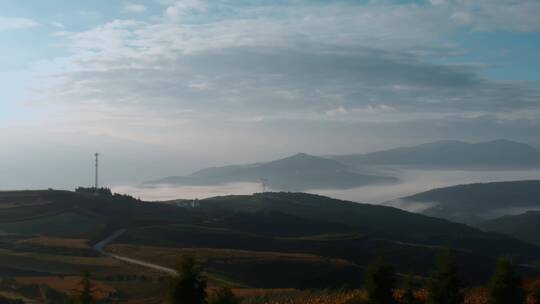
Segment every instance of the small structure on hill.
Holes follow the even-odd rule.
[[[186,200],[178,201],[174,204],[178,207],[187,208],[198,208],[200,207],[200,203],[198,199],[195,199],[191,200]]]
[[[79,187],[75,189],[75,192],[78,193],[87,195],[106,196],[113,196],[113,194],[110,188],[104,188],[86,187]]]

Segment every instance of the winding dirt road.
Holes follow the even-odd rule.
[[[126,229],[122,229],[116,231],[108,237],[97,243],[93,247],[93,249],[104,255],[111,257],[120,261],[148,268],[166,273],[174,277],[177,273],[174,269],[162,266],[148,262],[119,255],[110,253],[105,250],[105,247],[109,244],[123,235],[126,231]]]

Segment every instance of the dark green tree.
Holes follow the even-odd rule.
[[[428,286],[429,295],[428,302],[430,304],[462,304],[464,301],[464,293],[463,289],[465,286],[463,279],[459,273],[457,264],[453,253],[448,249],[439,257],[437,269],[430,279]]]
[[[490,304],[520,304],[525,302],[525,293],[521,283],[521,279],[513,263],[507,259],[498,259],[495,272],[491,279],[489,286],[489,296]]]
[[[214,292],[209,298],[208,304],[240,304],[241,300],[234,295],[230,289],[231,288],[223,287]]]
[[[382,258],[378,258],[368,266],[365,279],[367,294],[368,292],[368,302],[371,304],[390,304],[397,303],[393,296],[393,291],[396,286],[396,275],[392,266],[387,265]]]
[[[193,256],[183,256],[176,269],[177,274],[170,282],[167,299],[167,304],[206,304],[206,293],[207,279],[202,273],[202,269]]]
[[[81,288],[79,295],[77,297],[77,302],[81,304],[87,304],[94,303],[94,300],[92,295],[93,291],[93,285],[91,281],[91,273],[86,270],[82,272],[82,278],[79,284],[80,284]]]

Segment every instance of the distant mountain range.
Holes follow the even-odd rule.
[[[462,185],[435,189],[399,199],[385,204],[397,207],[408,209],[411,207],[419,208],[421,213],[435,217],[447,219],[452,221],[476,225],[486,220],[491,219],[510,214],[518,214],[530,210],[540,210],[540,180],[531,180],[529,181],[521,181],[481,183]]]
[[[200,186],[215,185],[237,182],[265,182],[272,190],[293,191],[301,191],[321,189],[349,189],[362,186],[384,183],[396,182],[397,178],[391,177],[381,173],[364,173],[368,167],[376,172],[378,166],[395,166],[424,167],[446,169],[499,169],[540,167],[540,150],[525,144],[504,140],[475,143],[469,143],[457,141],[442,141],[363,154],[347,155],[339,155],[324,157],[314,156],[302,153],[286,158],[269,162],[244,165],[235,165],[207,168],[186,176],[172,176],[148,182],[146,184],[167,184]]]
[[[507,140],[496,140],[487,142],[473,143],[469,143],[458,141],[440,141],[409,147],[404,147],[363,154],[342,155],[332,156],[330,158],[350,166],[359,167],[369,165],[395,165],[440,167],[463,168],[491,168],[514,167],[540,167],[540,150],[528,145]]]
[[[263,182],[273,189],[292,191],[299,191],[311,189],[346,189],[373,184],[397,181],[397,178],[358,173],[351,170],[345,165],[337,161],[320,157],[300,153],[290,157],[270,162],[245,165],[234,165],[221,167],[207,168],[186,176],[173,176],[154,181],[148,182],[150,184],[204,185],[213,185],[236,182]]]

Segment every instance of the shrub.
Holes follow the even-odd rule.
[[[167,298],[167,303],[172,304],[202,304],[206,303],[206,293],[207,279],[202,273],[202,268],[197,263],[194,257],[190,256],[184,256],[181,260],[177,267],[177,276],[171,279]]]
[[[235,296],[229,288],[225,287],[223,287],[214,292],[209,298],[208,304],[240,304],[241,300]]]
[[[540,304],[540,283],[535,285],[534,285],[529,294],[528,299],[528,304]]]
[[[431,278],[428,285],[429,296],[428,303],[433,304],[462,304],[464,301],[464,295],[463,288],[465,285],[458,271],[458,267],[454,257],[450,250],[446,250],[443,255],[439,259],[437,269],[433,276]]]
[[[77,303],[84,304],[89,304],[94,302],[93,295],[92,297],[93,290],[93,286],[91,280],[91,273],[88,271],[83,271],[82,274],[82,278],[79,284],[80,284],[82,289],[77,297]]]
[[[515,267],[511,261],[506,259],[500,259],[497,263],[495,272],[491,279],[489,289],[489,296],[490,304],[519,304],[525,302],[525,294],[521,284],[521,279],[517,273]]]
[[[366,274],[366,288],[368,295],[368,302],[371,304],[389,304],[396,303],[393,297],[393,290],[396,284],[396,276],[393,267],[386,264],[382,258],[379,258],[369,265]]]

